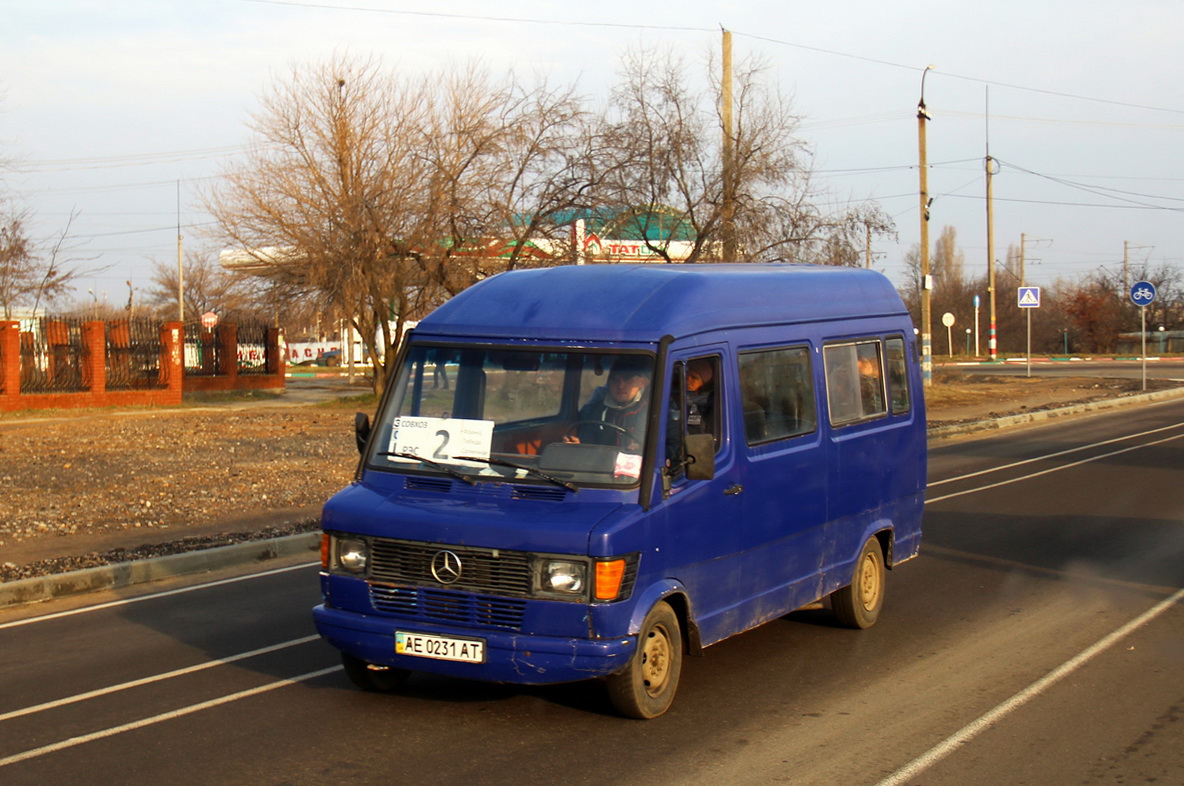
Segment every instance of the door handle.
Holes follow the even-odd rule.
[[[726,495],[737,495],[743,492],[743,486],[738,483],[732,485],[725,489],[723,493]]]

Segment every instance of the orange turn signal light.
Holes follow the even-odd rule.
[[[595,575],[594,598],[598,600],[612,600],[618,597],[625,573],[626,563],[625,559],[616,559],[607,561],[599,561],[595,563]]]
[[[321,541],[321,564],[322,570],[328,570],[330,565],[330,537],[327,533],[323,533]]]

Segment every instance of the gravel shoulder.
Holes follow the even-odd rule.
[[[374,410],[372,398],[355,398],[358,390],[336,385],[318,391],[307,383],[295,383],[284,396],[245,400],[233,397],[168,409],[138,410],[87,410],[0,416],[0,582],[309,531],[318,528],[321,504],[352,479],[357,461],[353,432],[353,412]],[[1071,378],[966,377],[942,372],[926,396],[930,426],[989,420],[1013,414],[1067,406],[1140,392],[1138,381]]]

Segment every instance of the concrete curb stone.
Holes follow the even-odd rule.
[[[220,568],[305,554],[312,558],[318,556],[321,534],[317,531],[136,561],[96,567],[67,573],[38,577],[0,584],[0,609],[93,591],[120,588],[158,580],[212,571]],[[1151,403],[1184,397],[1184,387],[1115,398],[1055,409],[1042,410],[988,420],[928,428],[928,439],[936,440],[978,432],[998,429],[1131,405]]]

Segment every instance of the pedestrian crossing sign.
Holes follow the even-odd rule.
[[[1020,287],[1018,290],[1018,307],[1023,308],[1036,308],[1040,307],[1040,287]]]

